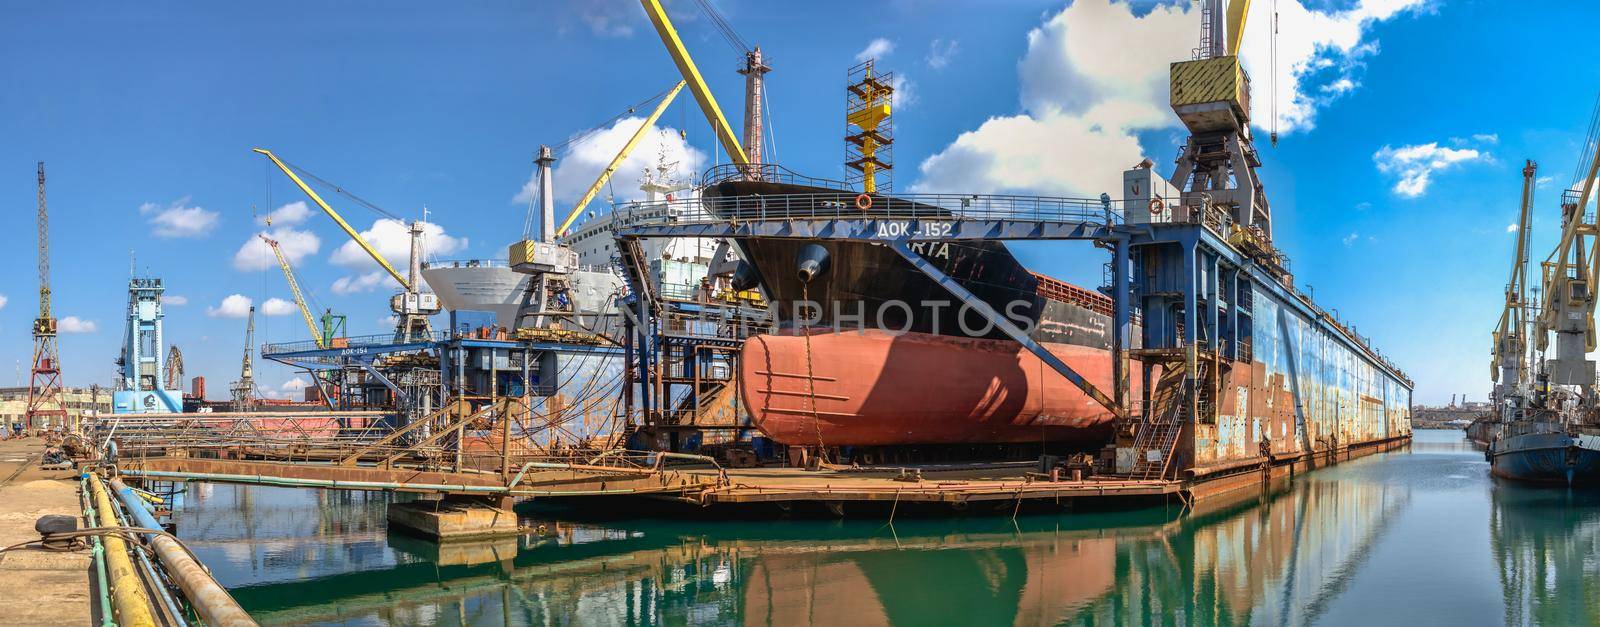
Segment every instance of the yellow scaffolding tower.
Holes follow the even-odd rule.
[[[891,118],[894,88],[892,73],[876,73],[874,59],[870,59],[851,68],[848,73],[850,83],[847,88],[846,133],[845,137],[847,176],[848,184],[860,184],[864,193],[887,193],[892,191],[892,156],[893,132]]]

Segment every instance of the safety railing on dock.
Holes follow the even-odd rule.
[[[667,201],[630,203],[619,207],[614,223],[621,227],[668,223],[681,225],[698,224],[725,224],[731,221],[783,221],[803,219],[849,219],[872,218],[1002,220],[1069,223],[1121,223],[1122,217],[1116,204],[1096,199],[1032,196],[965,194],[904,194],[892,196],[841,191],[834,193],[782,194],[687,198]]]
[[[408,340],[398,340],[394,333],[333,338],[326,349],[359,351],[363,349],[380,348],[404,344],[421,343],[446,340],[449,336],[447,332],[437,331],[419,338]],[[262,357],[322,350],[314,340],[263,344],[260,348]]]

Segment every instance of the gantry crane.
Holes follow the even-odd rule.
[[[1515,394],[1529,381],[1526,363],[1528,355],[1527,330],[1529,304],[1527,278],[1529,257],[1527,249],[1531,227],[1530,213],[1535,191],[1537,164],[1529,159],[1522,170],[1523,181],[1519,219],[1517,223],[1517,239],[1510,278],[1506,286],[1504,305],[1498,324],[1493,334],[1491,376],[1496,385],[1494,391],[1496,404]]]

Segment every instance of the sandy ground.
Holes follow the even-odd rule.
[[[8,591],[0,596],[0,625],[88,625],[92,624],[90,582],[93,575],[92,559],[88,551],[65,553],[30,550],[13,550],[0,555],[0,589]],[[0,441],[0,547],[38,539],[33,524],[39,517],[50,514],[82,516],[75,471],[40,471],[36,462],[43,449],[43,440],[39,438]]]

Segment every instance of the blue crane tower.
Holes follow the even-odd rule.
[[[182,411],[182,391],[164,389],[165,355],[163,348],[163,310],[161,300],[164,289],[161,279],[132,277],[129,284],[129,295],[124,344],[118,363],[121,376],[117,389],[113,394],[113,413],[123,414],[138,413],[178,413]]]

